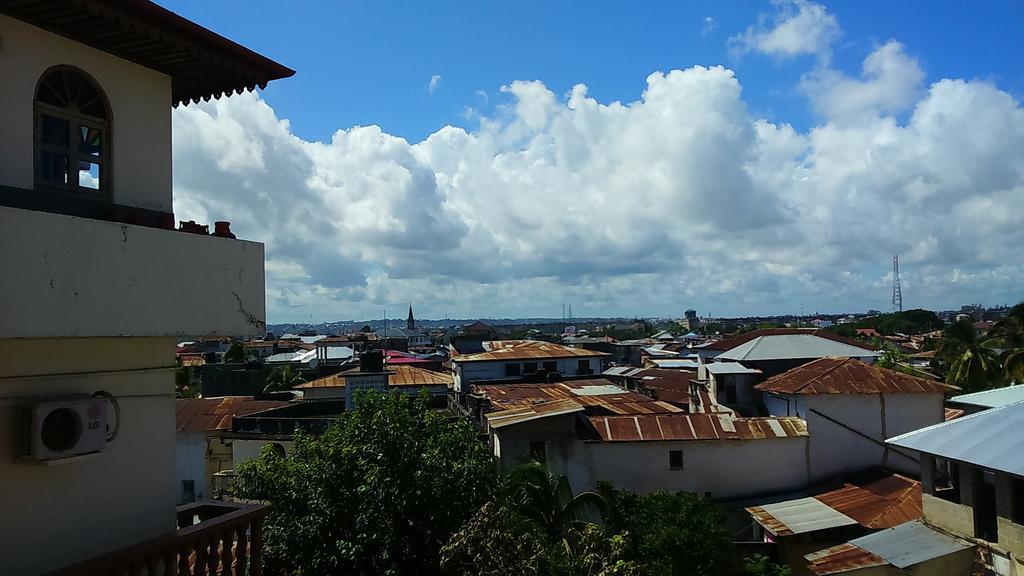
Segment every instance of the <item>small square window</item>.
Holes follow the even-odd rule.
[[[553,373],[558,371],[557,362],[551,361],[549,362],[544,362],[543,367],[545,372]]]
[[[682,450],[669,450],[669,464],[670,470],[683,470],[684,467],[683,452]]]
[[[520,365],[517,363],[509,363],[505,365],[505,376],[509,377],[520,376]]]

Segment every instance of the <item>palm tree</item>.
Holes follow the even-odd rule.
[[[287,365],[276,368],[269,376],[268,375],[264,391],[266,393],[282,391],[287,391],[295,386],[304,382],[304,380],[299,373],[292,370],[291,366]]]
[[[1010,384],[1024,384],[1024,348],[1019,348],[1015,350],[1007,350],[1002,358],[1003,364],[1003,374],[1005,381]]]
[[[936,348],[935,356],[946,364],[946,383],[959,386],[966,392],[995,388],[1001,386],[1003,381],[1003,371],[997,347],[999,342],[997,338],[981,337],[971,322],[961,321],[949,326]]]
[[[554,537],[564,537],[571,529],[600,522],[602,516],[608,508],[604,498],[596,492],[590,491],[574,494],[566,476],[552,474],[544,464],[534,461],[518,465],[508,476],[505,488],[508,497],[521,513],[537,521]]]

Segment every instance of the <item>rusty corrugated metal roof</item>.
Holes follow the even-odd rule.
[[[810,497],[797,499],[760,506],[750,507],[746,509],[756,521],[775,536],[785,536],[819,531],[842,526],[854,525],[858,523],[855,519],[851,518],[817,499]]]
[[[866,528],[877,529],[889,528],[923,517],[920,482],[892,472],[885,477],[860,485],[846,484],[841,488],[810,497]],[[746,509],[758,523],[777,536],[782,536],[824,529],[831,526],[807,524],[795,526],[784,516],[789,505],[798,505],[809,498],[802,498],[791,501],[752,507]]]
[[[809,561],[809,570],[819,576],[845,572],[864,568],[887,565],[888,561],[851,543],[844,543],[803,557]]]
[[[233,417],[249,414],[263,410],[284,406],[289,403],[284,401],[256,400],[249,396],[229,396],[218,398],[176,399],[176,431],[181,432],[196,432],[226,430],[230,430]]]
[[[489,426],[494,429],[525,422],[541,418],[569,414],[583,411],[584,407],[569,398],[536,404],[526,407],[492,412],[485,415]]]
[[[888,528],[921,518],[923,514],[920,482],[897,474],[892,474],[884,478],[859,486],[847,484],[841,488],[814,497],[822,502],[854,519],[863,526],[874,529]]]
[[[450,359],[454,362],[509,361],[520,360],[571,358],[575,357],[588,358],[608,356],[607,353],[566,346],[543,341],[523,340],[498,340],[482,342],[485,352],[456,355]]]
[[[398,387],[435,386],[450,386],[454,380],[452,374],[428,370],[407,364],[386,365],[385,370],[389,373],[388,380],[388,385]],[[333,387],[344,388],[346,376],[360,373],[359,367],[344,372],[324,377],[292,387],[298,389]]]
[[[918,377],[868,364],[852,358],[824,357],[807,363],[775,376],[755,386],[758,390],[787,394],[867,394],[890,393],[944,393],[958,388],[943,383]]]
[[[795,417],[735,418],[727,414],[646,414],[625,416],[590,416],[589,420],[601,439],[608,442],[682,440],[744,440],[803,437],[808,435],[805,421]]]
[[[944,421],[948,421],[953,420],[962,416],[965,414],[965,410],[950,408],[946,407],[948,408],[944,408]]]
[[[683,409],[669,403],[656,400],[646,395],[621,389],[604,379],[587,379],[545,384],[475,385],[473,391],[487,397],[495,408],[502,410],[516,409],[554,400],[570,399],[584,407],[599,407],[615,414],[623,414],[683,413]]]

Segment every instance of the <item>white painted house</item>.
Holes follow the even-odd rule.
[[[585,407],[573,399],[562,399],[514,409],[489,413],[486,417],[493,450],[505,471],[530,458],[542,459],[553,471],[566,475],[575,491],[593,488],[600,481],[611,481],[616,487],[642,493],[658,490],[693,492],[718,499],[729,499],[796,490],[805,487],[807,434],[803,421],[797,418],[735,418],[729,414],[643,413],[635,414],[589,415]]]
[[[451,358],[455,391],[466,393],[472,383],[496,380],[515,380],[533,376],[542,377],[546,374],[557,374],[563,376],[579,376],[601,374],[604,368],[603,363],[610,354],[541,341],[523,340],[501,340],[466,343],[459,345],[480,347],[471,351],[455,350]]]
[[[822,480],[871,467],[882,467],[902,472],[917,473],[918,461],[915,455],[886,445],[884,440],[900,434],[944,421],[944,394],[956,388],[941,383],[870,365],[851,358],[835,358],[827,357],[808,363],[771,378],[755,387],[764,393],[764,403],[772,416],[795,416],[806,420],[809,434],[809,481]]]
[[[293,72],[148,1],[40,0],[0,6],[0,245],[5,273],[0,275],[0,448],[7,456],[0,458],[0,571],[6,576],[37,575],[157,537],[174,536],[179,488],[175,483],[175,343],[189,336],[258,336],[265,332],[264,248],[260,243],[177,231],[172,210],[171,107],[260,86]]]

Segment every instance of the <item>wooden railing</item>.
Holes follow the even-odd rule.
[[[152,539],[52,572],[49,576],[92,576],[96,575],[165,576],[261,576],[262,522],[270,508],[264,505],[223,502],[203,502],[180,506],[177,510],[177,530],[175,534]]]

